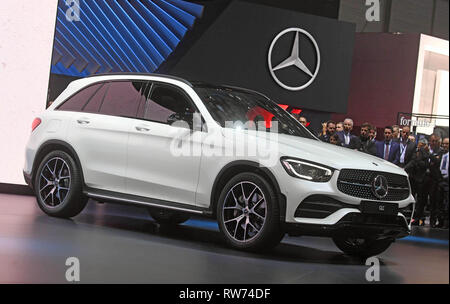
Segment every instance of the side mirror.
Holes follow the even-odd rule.
[[[185,120],[181,117],[183,116],[179,113],[174,113],[169,116],[168,115],[167,122],[167,123],[171,125],[178,121],[180,121]]]
[[[193,114],[191,113],[172,113],[167,119],[167,123],[171,125],[174,125],[178,127],[184,127],[188,128],[193,129]]]

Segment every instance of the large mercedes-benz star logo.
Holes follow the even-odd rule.
[[[309,86],[315,79],[318,73],[320,66],[320,53],[318,45],[314,38],[306,31],[302,29],[298,28],[289,28],[279,33],[274,39],[269,49],[268,60],[269,69],[272,76],[277,83],[282,87],[288,90],[294,91],[298,91],[303,89]],[[274,67],[272,64],[272,53],[273,49],[279,38],[290,32],[295,32],[295,38],[291,54],[289,57]],[[291,66],[295,66],[303,72],[310,77],[309,81],[304,84],[300,86],[296,87],[289,86],[280,81],[274,72]],[[305,64],[300,57],[300,52],[299,47],[300,45],[299,40],[300,34],[302,34],[309,38],[314,46],[316,52],[317,62],[315,69],[312,69]]]
[[[374,194],[377,198],[381,199],[387,196],[388,192],[388,183],[387,178],[381,175],[379,175],[375,177],[372,184],[372,190]]]

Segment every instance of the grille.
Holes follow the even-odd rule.
[[[382,201],[400,201],[408,198],[410,192],[408,180],[406,176],[384,172],[364,170],[344,169],[340,171],[337,184],[339,191],[340,191],[348,195],[360,198]],[[372,183],[374,178],[379,175],[384,176],[388,182],[388,192],[387,196],[381,199],[375,196],[372,190]]]

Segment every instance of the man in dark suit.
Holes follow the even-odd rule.
[[[329,140],[331,136],[335,133],[336,127],[336,123],[333,121],[328,121],[326,127],[326,133],[319,136],[319,138],[321,141],[329,143]]]
[[[298,119],[301,124],[309,131],[314,134],[316,132],[313,132],[310,128],[310,124],[308,122],[307,118],[304,116],[300,116]]]
[[[371,124],[369,131],[369,137],[372,142],[376,143],[377,130],[376,126],[372,125]]]
[[[394,142],[392,139],[393,129],[391,126],[386,126],[384,132],[385,141],[378,141],[376,144],[377,149],[377,153],[376,156],[377,156],[384,159],[397,165],[399,165],[400,159],[400,148],[399,144]]]
[[[430,156],[428,147],[428,143],[426,138],[420,139],[416,150],[413,154],[411,159],[408,163],[404,168],[411,178],[411,185],[413,194],[416,198],[417,203],[416,204],[414,216],[414,225],[418,225],[423,226],[425,217],[424,213],[424,209],[428,199],[428,193],[427,189],[429,180],[427,172],[429,171],[430,163]]]
[[[375,156],[377,152],[376,144],[370,138],[370,133],[371,125],[368,123],[364,123],[361,127],[360,135],[359,139],[360,143],[359,149],[358,150],[365,153],[370,154]]]
[[[353,138],[353,143],[355,142],[355,138],[357,138],[355,135],[351,134],[351,132],[353,128],[353,120],[347,117],[344,121],[344,130],[340,132],[337,133],[341,142],[343,147],[351,148],[355,148],[354,145],[350,145]]]
[[[408,126],[404,126],[401,131],[401,136],[399,140],[400,148],[400,161],[399,166],[403,168],[408,164],[416,150],[416,144],[409,139],[410,133],[410,127]]]
[[[438,227],[448,229],[449,223],[449,179],[448,170],[450,158],[449,157],[449,137],[442,139],[442,147],[443,153],[441,159],[440,167],[441,175],[441,180],[439,184],[439,207],[440,205],[439,220],[438,218],[439,223]]]
[[[392,126],[393,130],[393,133],[392,138],[394,142],[399,142],[400,140],[400,127],[398,125],[394,125]]]
[[[442,176],[440,168],[441,164],[442,156],[446,153],[441,147],[441,139],[438,135],[434,134],[430,136],[429,152],[430,150],[429,173],[429,177],[427,185],[428,194],[430,199],[430,224],[432,228],[436,227],[437,221],[441,216],[439,192],[439,185],[442,180]]]

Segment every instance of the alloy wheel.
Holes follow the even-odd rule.
[[[260,187],[253,183],[248,181],[242,181],[233,186],[226,195],[222,210],[223,222],[227,233],[235,240],[239,242],[246,242],[255,238],[261,231],[266,221],[267,211],[267,203],[263,192]]]
[[[47,161],[45,165],[42,168],[39,179],[39,195],[42,202],[47,206],[45,207],[53,208],[57,207],[63,204],[70,190],[71,176],[70,169],[66,161],[59,157],[54,157]]]

